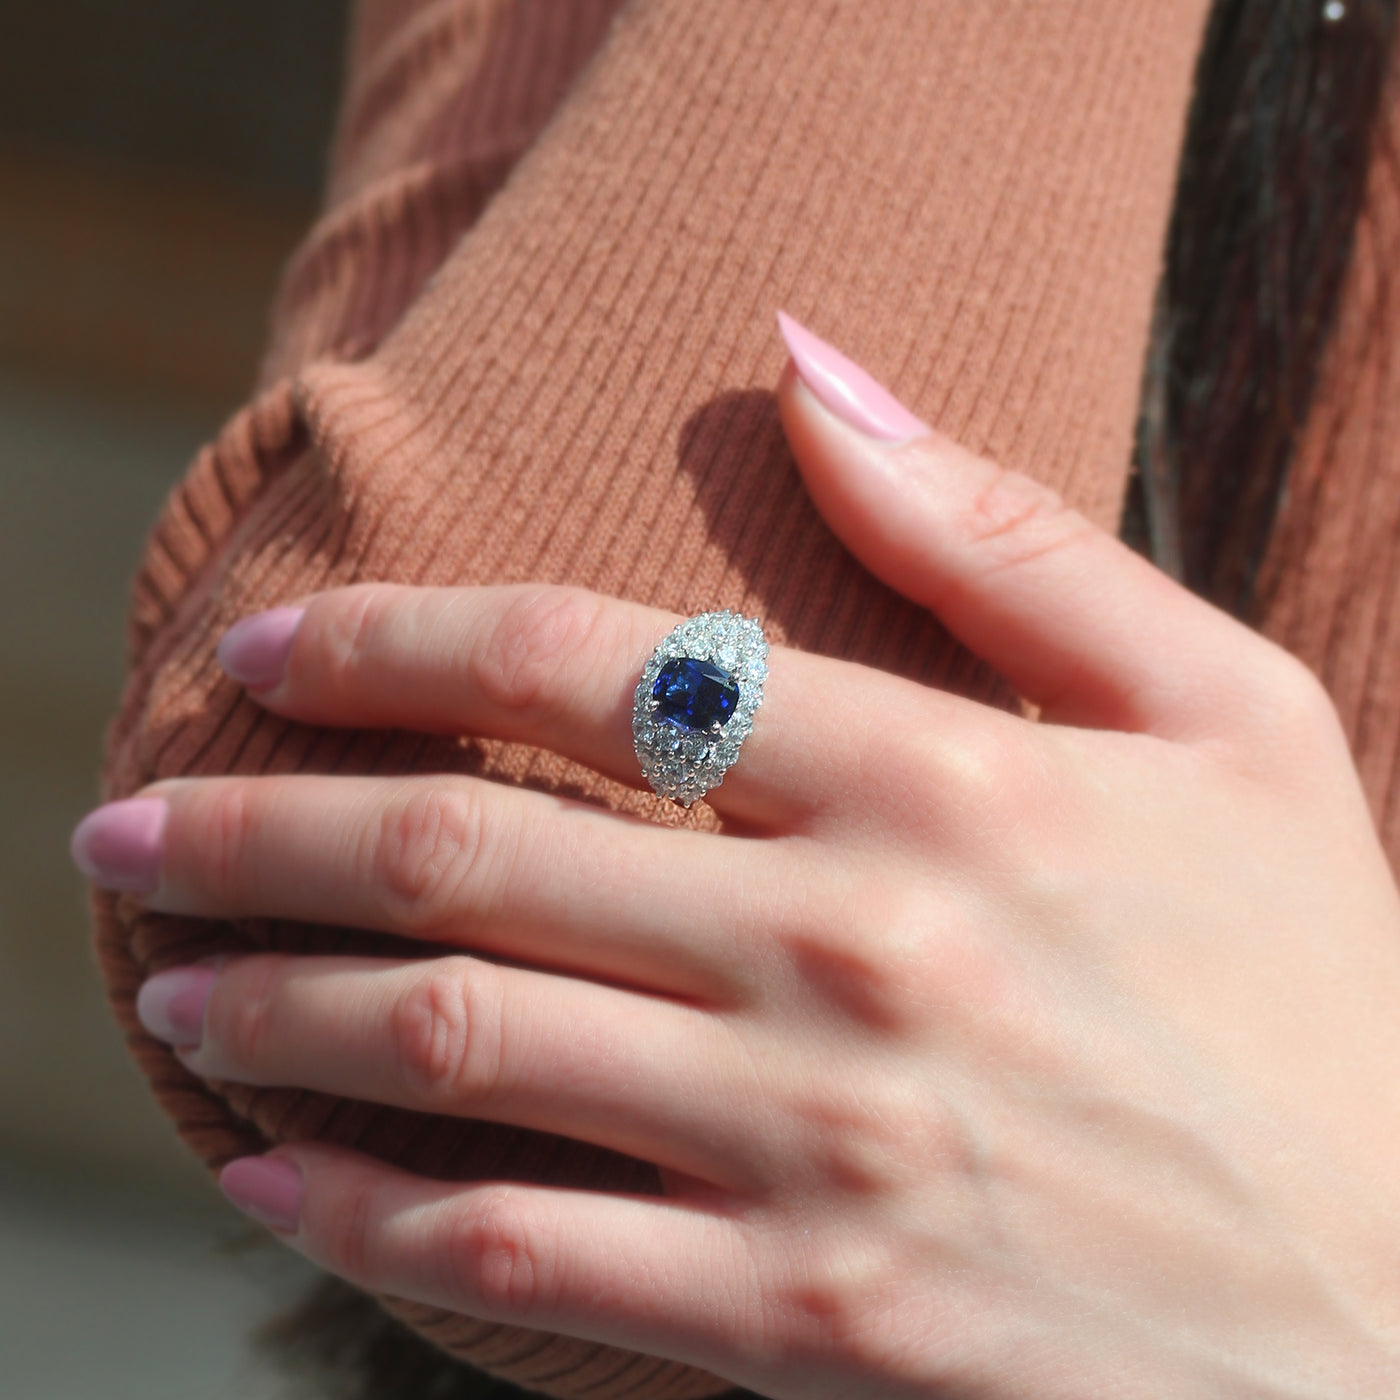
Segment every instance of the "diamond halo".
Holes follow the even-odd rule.
[[[753,718],[761,702],[770,649],[759,622],[726,610],[702,614],[682,622],[659,643],[643,670],[634,697],[633,730],[636,753],[644,774],[655,792],[687,808],[721,783],[729,767],[737,760],[739,748],[752,729]],[[728,673],[739,690],[732,714],[697,729],[663,715],[663,701],[654,695],[662,670],[668,663],[685,660],[710,663]]]

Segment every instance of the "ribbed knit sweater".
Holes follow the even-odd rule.
[[[377,578],[424,584],[566,581],[687,613],[729,606],[761,617],[774,640],[879,666],[1006,707],[1017,703],[1006,685],[923,612],[884,589],[842,549],[803,494],[771,398],[785,355],[773,316],[783,306],[870,369],[922,416],[968,446],[1052,484],[1106,529],[1116,528],[1127,478],[1143,363],[1206,0],[995,0],[365,0],[360,9],[324,213],[286,273],[258,392],[195,461],[154,524],[132,589],[126,693],[107,737],[103,795],[112,800],[172,774],[455,771],[560,790],[664,820],[697,820],[548,755],[482,738],[317,730],[268,715],[220,673],[215,641],[237,617],[324,587]],[[1385,843],[1400,867],[1400,364],[1391,347],[1400,317],[1400,258],[1399,101],[1390,100],[1381,128],[1341,318],[1264,572],[1262,628],[1314,667],[1336,699]],[[374,935],[261,920],[222,923],[146,913],[118,894],[93,893],[98,945],[114,1008],[140,1065],[190,1148],[212,1167],[280,1140],[319,1136],[442,1178],[502,1177],[657,1190],[651,1167],[535,1132],[419,1116],[297,1091],[205,1084],[139,1028],[132,1002],[144,976],[211,951],[268,947],[401,953],[404,945]],[[550,1395],[679,1400],[725,1389],[689,1368],[387,1300],[386,1306],[445,1349]]]

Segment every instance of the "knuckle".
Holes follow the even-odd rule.
[[[876,1372],[888,1365],[890,1353],[889,1329],[878,1325],[880,1314],[887,1304],[893,1274],[880,1250],[830,1238],[815,1240],[804,1230],[802,1251],[785,1261],[764,1293],[760,1343],[778,1365],[829,1365],[833,1356],[840,1356],[843,1366]]]
[[[388,629],[389,613],[399,602],[405,590],[399,585],[372,583],[346,588],[344,605],[334,610],[317,633],[324,649],[324,662],[330,683],[351,694],[363,689],[359,679],[383,665],[379,650]]]
[[[1093,532],[1095,527],[1078,512],[1070,508],[1057,491],[1015,470],[991,463],[989,477],[969,501],[963,524],[967,540],[977,547],[987,570],[1000,570],[1032,562]]]
[[[833,900],[824,917],[816,918],[785,935],[781,941],[790,970],[806,996],[814,997],[848,1021],[871,1031],[897,1035],[906,1025],[912,1008],[907,973],[907,949],[901,947],[903,933],[911,926],[902,922],[889,890],[860,889],[839,902]]]
[[[903,738],[906,750],[900,764],[913,799],[921,805],[921,819],[917,824],[921,838],[964,839],[1003,809],[1020,806],[1019,797],[1028,778],[1035,772],[1037,761],[1028,744],[1009,724],[998,724],[987,717],[978,723],[927,727]]]
[[[392,926],[429,937],[462,913],[461,900],[463,889],[483,867],[484,820],[479,799],[465,787],[435,782],[430,785],[413,784],[401,801],[386,806],[375,834],[375,848],[369,866]]]
[[[777,935],[785,976],[805,1000],[814,1001],[863,1033],[900,1043],[935,1017],[939,1024],[1016,1025],[1034,999],[1015,942],[989,939],[968,923],[957,893],[932,890],[923,885],[892,889],[890,883],[863,882],[842,894],[828,893],[826,910]],[[1078,889],[1058,889],[1050,876],[1033,889],[1048,922],[1073,905]]]
[[[242,1068],[255,1071],[264,1061],[266,1044],[275,1011],[277,971],[281,961],[276,955],[264,954],[239,959],[235,969],[226,970],[219,979],[206,1014],[206,1038],[220,1048],[223,1055]]]
[[[416,977],[393,1008],[390,1033],[396,1063],[403,1081],[415,1098],[427,1103],[458,1107],[465,1100],[477,1105],[490,1100],[501,1080],[501,1008],[485,965],[463,956],[432,960]]]
[[[1262,667],[1253,673],[1255,678],[1238,705],[1239,721],[1237,732],[1227,747],[1243,756],[1248,770],[1272,780],[1285,773],[1306,774],[1322,768],[1330,774],[1338,761],[1351,764],[1350,747],[1337,707],[1323,683],[1306,664],[1284,649],[1269,642]]]
[[[451,1295],[463,1296],[479,1304],[489,1315],[522,1316],[547,1303],[550,1283],[549,1251],[523,1210],[518,1197],[508,1189],[485,1192],[456,1214],[450,1225],[443,1258],[449,1272],[446,1283]]]
[[[1339,721],[1335,704],[1322,682],[1308,666],[1292,654],[1280,648],[1273,652],[1270,691],[1272,709],[1302,733],[1332,733]]]
[[[199,827],[200,866],[209,885],[209,892],[220,905],[232,911],[241,909],[240,887],[244,879],[255,826],[254,808],[247,785],[239,780],[214,784],[209,790]]]
[[[799,1125],[803,1157],[821,1176],[826,1186],[835,1192],[862,1197],[896,1197],[934,1178],[948,1188],[986,1179],[992,1150],[946,1097],[927,1083],[890,1084],[877,1074],[852,1075],[840,1082],[811,1085],[788,1106],[789,1120]]]
[[[570,657],[588,658],[595,652],[598,635],[604,624],[604,601],[586,590],[563,587],[529,588],[512,598],[493,625],[477,659],[475,682],[494,705],[513,712],[549,715],[567,698],[560,695],[559,684]]]
[[[333,1272],[349,1280],[367,1280],[373,1277],[375,1231],[376,1227],[375,1194],[370,1176],[357,1175],[341,1189],[334,1210],[322,1213],[326,1223],[326,1233],[322,1244],[327,1264]]]
[[[956,1022],[971,1028],[1002,1026],[1026,1009],[1027,995],[1023,972],[1009,942],[1001,942],[962,929],[950,928],[925,941],[920,950],[920,963],[913,974],[924,995],[924,1002],[937,1008],[949,1026]]]

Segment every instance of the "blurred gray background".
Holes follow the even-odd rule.
[[[119,699],[126,590],[146,528],[194,450],[245,396],[260,352],[269,302],[282,264],[314,214],[341,73],[348,0],[241,0],[229,6],[166,0],[0,0],[0,1396],[5,1400],[253,1400],[290,1393],[246,1346],[247,1329],[300,1290],[307,1274],[288,1251],[263,1243],[223,1201],[148,1096],[107,1013],[89,944],[84,886],[67,861],[68,832],[94,802],[102,732]]]

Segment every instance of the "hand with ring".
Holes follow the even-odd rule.
[[[705,795],[723,829],[686,831],[467,776],[172,779],[88,816],[74,835],[75,858],[93,878],[161,910],[219,918],[262,915],[374,929],[442,945],[435,959],[253,956],[155,974],[140,992],[142,1021],[207,1079],[290,1087],[562,1133],[656,1163],[663,1197],[428,1180],[326,1144],[288,1143],[224,1169],[228,1195],[316,1263],[371,1291],[689,1362],[771,1397],[1380,1397],[1400,1390],[1400,901],[1332,705],[1310,673],[1283,650],[1188,592],[1035,483],[941,437],[808,331],[786,322],[793,358],[777,391],[788,441],[820,512],[867,568],[934,613],[1040,711],[1033,720],[847,662],[773,646],[745,736]],[[562,587],[413,588],[375,584],[336,589],[237,624],[220,649],[226,668],[273,712],[311,724],[472,733],[528,742],[642,786],[633,722],[644,668],[677,662],[648,692],[667,737],[719,743],[733,698],[718,651],[655,653],[680,618]]]

